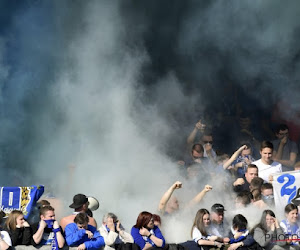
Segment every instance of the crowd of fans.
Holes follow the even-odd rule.
[[[174,194],[175,190],[182,188],[182,182],[178,181],[174,182],[162,196],[155,214],[145,211],[141,212],[138,216],[135,224],[130,231],[126,231],[117,216],[112,213],[105,214],[99,227],[89,208],[89,202],[88,197],[82,194],[78,194],[73,197],[73,202],[69,207],[75,210],[72,214],[63,218],[58,222],[55,218],[55,211],[51,204],[45,200],[39,201],[39,216],[32,215],[30,224],[24,220],[23,212],[15,210],[11,212],[3,223],[0,239],[0,249],[7,249],[19,245],[32,245],[36,247],[44,245],[50,245],[52,249],[64,248],[64,246],[77,247],[78,250],[103,248],[107,250],[126,248],[143,250],[153,248],[171,249],[170,248],[194,250],[199,249],[226,249],[230,250],[239,249],[300,249],[300,221],[297,214],[300,209],[299,191],[282,212],[286,218],[280,222],[275,215],[273,188],[274,175],[285,171],[300,170],[300,162],[297,162],[298,150],[297,144],[289,139],[289,130],[286,124],[281,124],[275,132],[277,138],[273,141],[266,141],[258,142],[249,131],[250,140],[239,142],[240,146],[231,156],[221,152],[213,147],[213,135],[200,120],[187,138],[187,153],[182,160],[178,161],[177,166],[185,179],[192,182],[200,181],[204,175],[207,183],[215,183],[211,180],[220,180],[223,189],[231,191],[235,194],[232,201],[240,213],[235,213],[230,224],[224,215],[225,208],[223,204],[216,203],[208,209],[202,208],[197,211],[193,222],[188,222],[191,226],[190,239],[185,242],[179,243],[166,242],[162,225],[165,219],[185,209],[198,206],[206,195],[214,188],[210,185],[206,185],[199,193],[183,206],[179,206],[179,202]],[[250,228],[243,208],[251,206],[259,210],[260,223]],[[259,152],[258,158],[254,152]]]

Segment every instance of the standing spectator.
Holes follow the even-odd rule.
[[[267,141],[262,141],[260,151],[261,159],[258,160],[253,162],[252,164],[255,164],[258,168],[258,176],[262,178],[265,182],[269,182],[273,177],[273,174],[282,172],[282,167],[281,163],[272,160],[273,152],[273,145],[271,142]]]
[[[153,247],[164,247],[165,245],[165,240],[160,230],[157,226],[154,225],[154,220],[152,214],[146,211],[142,211],[139,215],[137,219],[136,224],[132,227],[131,232],[131,234],[133,238],[135,243],[139,246],[141,250],[145,250],[150,248]]]
[[[104,239],[105,243],[105,247],[104,250],[112,250],[116,248],[115,244],[116,245],[124,243],[132,243],[134,242],[132,237],[131,234],[130,234],[126,232],[115,214],[111,213],[106,213],[108,214],[104,215],[102,225],[99,229],[100,233]]]
[[[233,184],[233,190],[238,193],[244,191],[250,191],[250,184],[253,179],[258,176],[259,172],[258,173],[258,168],[256,165],[252,164],[251,164],[247,167],[245,175],[241,178],[238,178]]]
[[[89,204],[88,197],[85,196],[87,195],[82,194],[78,194],[73,197],[73,202],[69,207],[74,209],[74,212],[70,215],[62,218],[60,222],[60,226],[62,227],[63,231],[67,225],[74,222],[74,220],[77,214],[82,213],[87,213]],[[93,226],[93,227],[97,228],[97,224],[94,218],[89,216],[89,225]]]
[[[54,208],[48,205],[47,207],[47,205],[40,208],[40,221],[32,225],[33,238],[34,244],[35,246],[50,245],[54,248],[56,249],[61,248],[64,246],[65,241],[60,227],[58,223],[55,219],[55,217]]]
[[[26,220],[25,222],[24,216],[22,212],[18,210],[13,210],[9,215],[7,221],[6,219],[5,229],[9,234],[12,242],[12,246],[23,245],[31,245],[32,233],[30,226]]]
[[[180,181],[176,181],[163,195],[159,203],[158,210],[161,214],[165,215],[167,214],[171,214],[179,210],[179,202],[175,196],[172,196],[173,192],[177,189],[178,189],[182,188],[182,184]],[[195,196],[186,206],[187,207],[191,207],[198,203],[203,199],[207,192],[209,192],[213,188],[209,185],[205,185],[204,189]]]
[[[88,224],[89,220],[89,218],[87,214],[83,213],[80,213],[75,216],[74,223],[72,223],[68,224],[65,229],[65,235],[67,244],[72,247],[77,246],[77,249],[80,250],[88,249],[89,250],[95,250],[105,245],[104,239],[103,238],[97,230],[96,228]]]
[[[282,170],[285,171],[293,171],[294,169],[294,165],[296,161],[298,152],[297,144],[293,141],[290,140],[289,135],[289,130],[287,125],[285,124],[280,124],[276,130],[275,133],[277,139],[272,142],[274,146],[274,150],[273,154],[274,156],[274,160],[282,164]]]
[[[240,149],[243,148],[242,150],[233,164],[234,164],[234,169],[236,170],[236,174],[237,178],[240,178],[244,176],[246,172],[248,165],[250,165],[255,160],[252,156],[252,149],[250,144],[245,144],[245,145],[240,148]]]
[[[287,249],[280,246],[286,246],[286,241],[280,241],[281,238],[284,233],[278,222],[277,218],[275,216],[274,212],[271,210],[264,210],[260,221],[252,230],[253,237],[256,242],[262,247],[266,250],[274,250]]]
[[[195,127],[191,133],[188,137],[187,141],[188,147],[189,149],[195,143],[200,143],[203,145],[204,149],[204,157],[206,157],[208,158],[214,163],[216,159],[216,153],[214,149],[212,148],[213,142],[213,138],[212,134],[208,129],[207,131],[206,125],[201,122],[201,120],[200,120],[196,123]],[[199,130],[200,141],[198,138],[196,141],[196,138]]]

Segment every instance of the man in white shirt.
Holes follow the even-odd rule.
[[[260,151],[261,159],[258,160],[251,163],[258,167],[258,176],[262,178],[265,182],[270,182],[272,179],[273,174],[282,172],[282,165],[278,162],[272,160],[273,149],[273,145],[271,142],[267,141],[262,141]]]

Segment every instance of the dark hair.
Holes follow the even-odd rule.
[[[270,183],[264,183],[263,185],[262,183],[261,190],[262,191],[268,189],[272,189],[273,191],[273,185]]]
[[[145,211],[142,212],[138,215],[138,217],[136,223],[134,227],[141,229],[142,227],[146,227],[146,229],[148,224],[152,218],[153,215],[149,212]]]
[[[237,194],[236,199],[240,202],[245,205],[247,205],[251,203],[251,199],[253,199],[253,196],[251,192],[249,191],[241,191],[241,192]]]
[[[256,188],[251,191],[253,198],[254,202],[255,201],[261,200],[261,190]]]
[[[252,149],[252,148],[251,144],[247,141],[248,142],[241,143],[240,147],[242,147],[244,145],[247,147],[243,150],[251,149]]]
[[[159,215],[155,214],[153,214],[153,220],[159,223],[160,225],[161,223],[161,217]]]
[[[285,206],[285,213],[287,214],[293,210],[296,210],[294,209],[298,210],[298,208],[295,204],[291,203]]]
[[[276,128],[275,133],[277,133],[277,135],[280,131],[289,130],[288,126],[285,124],[279,124]]]
[[[207,128],[206,128],[203,133],[202,136],[201,140],[204,136],[213,136],[211,129]]]
[[[3,219],[6,215],[4,211],[2,210],[0,210],[0,224],[1,224]]]
[[[250,184],[253,189],[258,189],[260,190],[264,182],[265,181],[261,178],[259,177],[255,177],[251,180]]]
[[[246,172],[247,172],[249,168],[256,168],[258,171],[258,167],[254,164],[249,164],[246,170]]]
[[[51,206],[49,205],[47,206],[48,205],[41,207],[39,211],[40,211],[40,217],[41,215],[45,216],[46,212],[50,211],[54,211],[55,209]]]
[[[276,217],[273,211],[271,210],[264,210],[262,214],[260,222],[258,224],[254,226],[250,233],[253,235],[254,233],[255,228],[259,228],[262,229],[265,234],[269,231],[269,230],[266,223],[266,216],[269,215],[275,218],[276,218]]]
[[[205,214],[206,214],[210,215],[209,211],[206,209],[199,209],[196,214],[191,231],[191,235],[192,235],[194,227],[195,227],[200,231],[203,236],[207,236],[207,233],[203,222],[203,218]]]
[[[79,224],[87,224],[89,222],[89,218],[87,214],[83,213],[78,213],[74,219],[74,223]]]
[[[233,219],[232,224],[233,229],[238,230],[243,230],[247,229],[247,225],[248,223],[246,218],[241,214],[236,214],[238,215],[235,215]]]
[[[192,148],[192,152],[195,151],[199,153],[203,153],[204,151],[203,145],[199,143],[195,143],[197,144],[194,144]],[[199,147],[199,149],[195,149],[198,147]],[[199,150],[200,148],[200,152]]]
[[[260,150],[263,150],[265,148],[269,148],[273,150],[273,146],[272,142],[264,140],[264,141],[261,142],[261,145]]]

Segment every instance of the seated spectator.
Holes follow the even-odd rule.
[[[114,246],[120,244],[125,243],[132,243],[134,242],[132,237],[131,234],[127,233],[123,227],[115,214],[111,213],[107,213],[103,218],[102,222],[102,226],[98,229],[100,233],[104,239],[105,243],[105,246],[104,250],[111,250],[117,248]]]
[[[243,215],[239,214],[237,214],[233,219],[231,229],[229,233],[229,241],[230,247],[229,245],[228,250],[234,250],[238,248],[241,249],[248,249],[249,246],[253,245],[255,241],[254,241],[253,237],[249,234],[249,232],[247,228],[248,224],[247,220]]]
[[[13,210],[9,215],[6,221],[5,228],[5,229],[8,233],[11,239],[12,245],[12,246],[23,245],[31,245],[32,233],[30,226],[26,220],[25,222],[24,216],[22,212],[18,210]]]
[[[286,241],[280,241],[280,240],[284,234],[284,233],[277,220],[273,211],[269,210],[264,210],[260,221],[252,230],[251,232],[255,241],[262,247],[266,250],[285,249],[287,249],[282,247],[282,246],[286,246]]]
[[[172,196],[173,192],[177,189],[183,188],[182,187],[182,183],[178,181],[176,181],[164,194],[161,199],[159,203],[158,211],[162,214],[171,214],[179,210],[179,203],[176,197]],[[207,184],[204,189],[195,196],[186,206],[189,207],[199,203],[203,198],[206,194],[208,192],[213,188]]]
[[[287,241],[287,243],[293,246],[299,246],[299,242],[300,241],[296,240],[300,238],[300,228],[298,224],[297,225],[298,214],[298,210],[297,206],[291,203],[285,206],[285,213],[286,219],[281,222],[280,225],[283,229],[284,233],[289,236],[289,241]]]
[[[87,214],[83,213],[78,213],[75,217],[74,222],[67,225],[65,229],[65,235],[68,246],[75,247],[77,246],[77,249],[80,250],[88,249],[95,250],[105,245],[104,239],[103,238],[97,230],[96,228],[88,224],[89,220],[89,218]]]
[[[40,208],[44,206],[50,206],[50,202],[46,200],[42,200],[38,201],[33,207],[32,210],[28,219],[28,221],[31,225],[40,221]]]
[[[159,215],[155,214],[153,214],[154,225],[160,227],[161,227],[161,217]]]
[[[224,241],[224,237],[228,235],[227,234],[230,228],[229,224],[225,218],[224,217],[224,212],[226,211],[223,205],[218,203],[215,203],[211,208],[210,221],[211,219],[211,225],[213,229],[215,235],[219,237],[219,239],[223,238],[223,243],[227,243]]]
[[[258,176],[258,169],[256,165],[252,164],[250,164],[247,168],[245,175],[243,178],[238,178],[233,184],[233,190],[238,193],[244,191],[250,191],[250,184],[252,180],[253,179]]]
[[[73,208],[74,208],[74,210],[73,214],[62,218],[60,222],[60,225],[64,231],[65,228],[67,224],[73,223],[75,218],[78,213],[87,213],[89,204],[88,199],[84,194],[78,194],[73,197],[73,203],[68,207]],[[97,228],[97,224],[94,218],[93,217],[89,217],[89,225],[93,226],[93,227]]]
[[[210,219],[210,215],[208,210],[204,209],[199,209],[201,210],[198,210],[194,220],[191,232],[192,239],[200,246],[204,249],[208,249],[213,246],[218,248],[220,250],[223,245],[223,243],[219,241],[219,237],[215,235],[214,236],[213,230],[211,226]],[[207,246],[211,246],[209,248],[205,247]]]
[[[55,219],[55,217],[54,208],[48,205],[46,205],[40,208],[40,222],[35,223],[31,227],[32,229],[34,245],[36,246],[49,245],[56,249],[61,248],[64,246],[65,241],[62,232],[58,223]]]
[[[282,167],[280,163],[272,160],[273,152],[273,145],[271,142],[267,141],[263,141],[261,144],[260,154],[262,158],[258,160],[253,162],[252,164],[256,165],[258,168],[258,175],[266,182],[270,182],[273,177],[273,174],[280,173],[282,172]]]
[[[157,226],[154,225],[153,215],[148,212],[144,211],[139,214],[136,223],[132,228],[131,230],[131,234],[133,238],[135,243],[139,246],[141,250],[145,250],[154,247],[158,247],[160,248],[165,246],[165,240],[160,230]]]
[[[7,249],[13,249],[11,248],[12,244],[10,237],[7,231],[2,231],[1,229],[0,234],[0,249],[6,250]],[[0,211],[0,224],[2,224],[3,218],[5,215],[6,214],[2,211]]]

